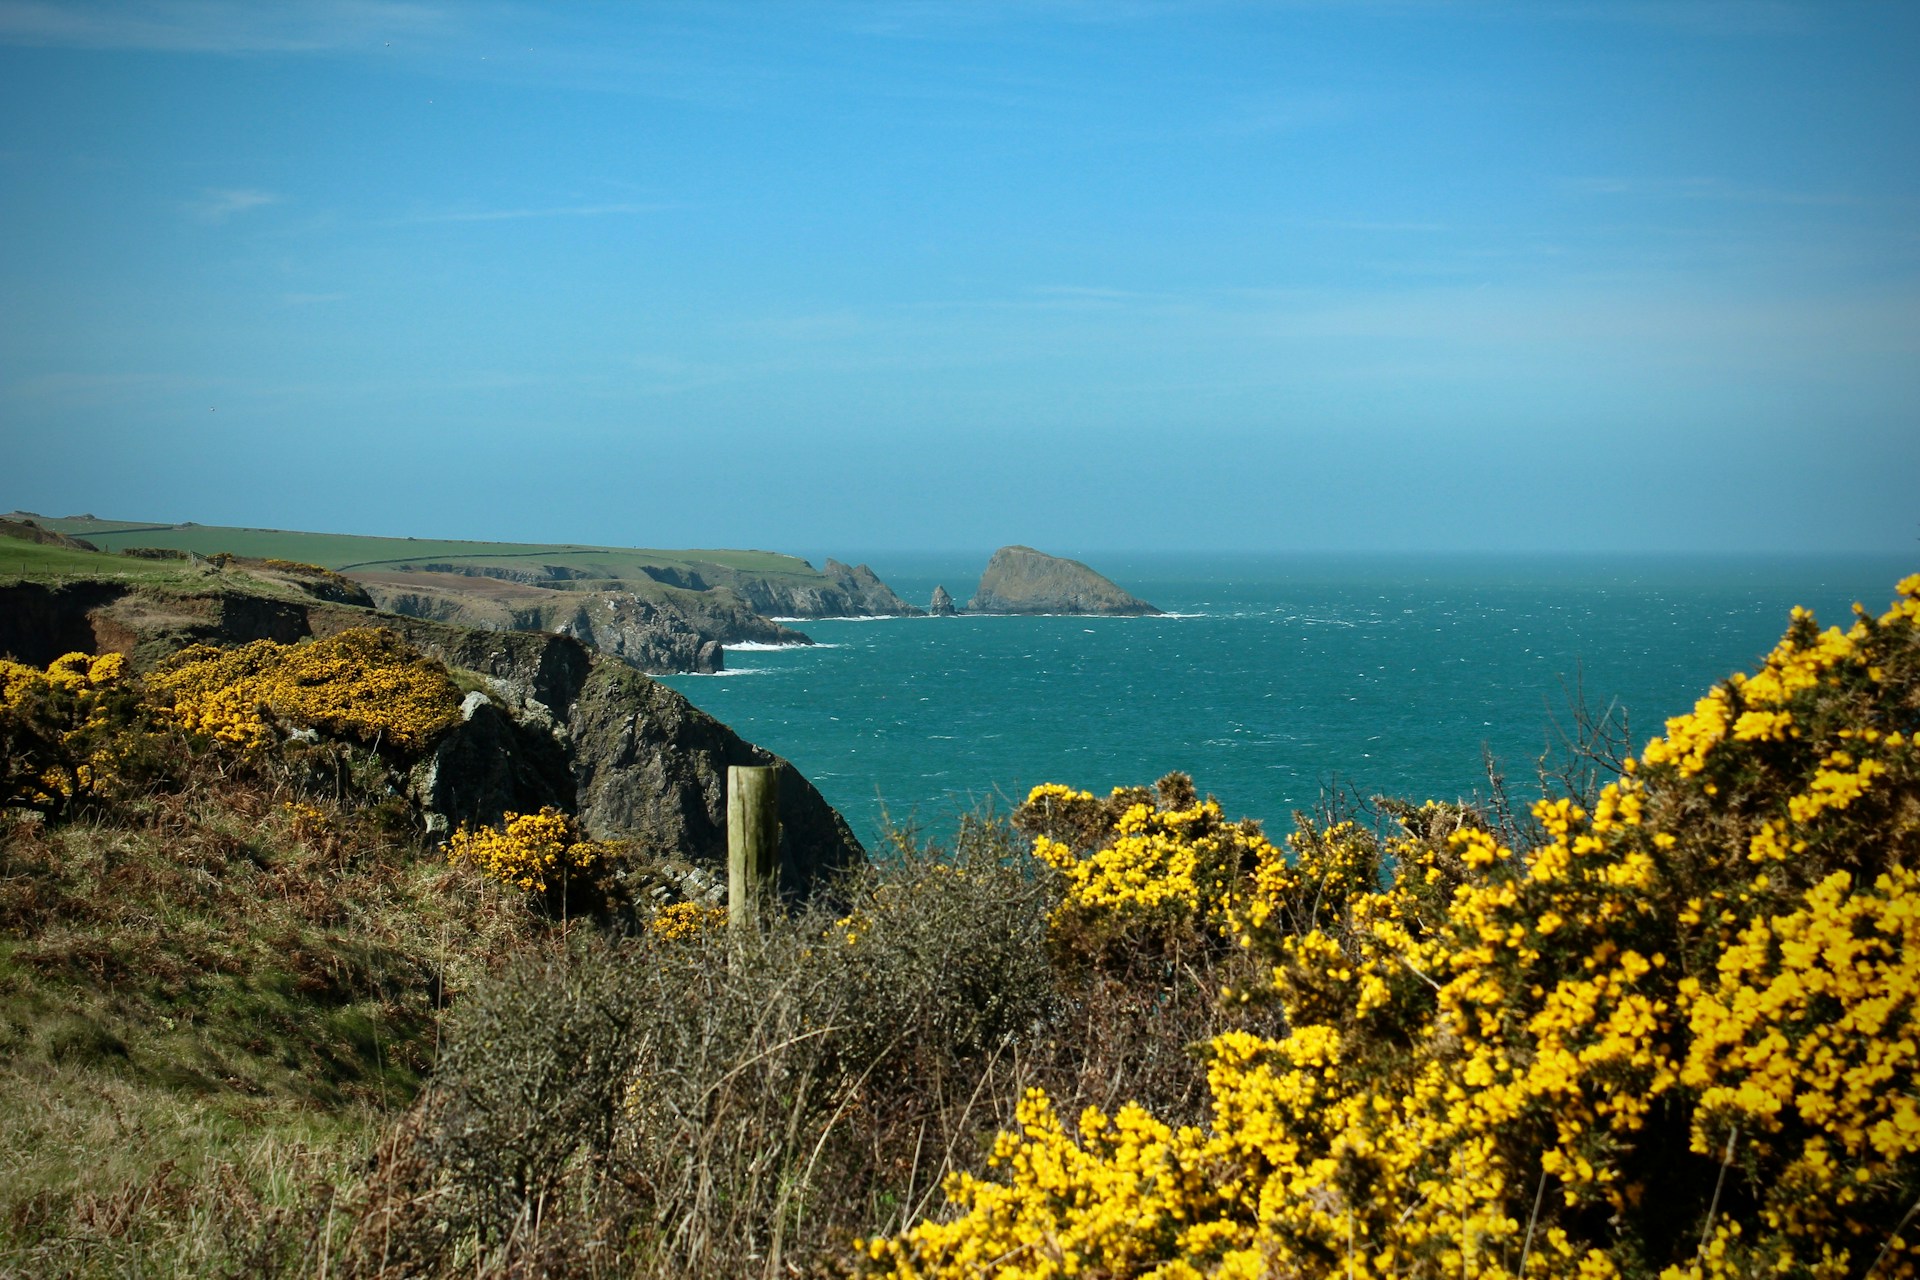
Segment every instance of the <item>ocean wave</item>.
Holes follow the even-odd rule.
[[[774,673],[771,669],[761,668],[736,668],[712,672],[698,672],[676,673],[675,679],[681,676],[696,678],[720,678],[724,677],[761,675]]]
[[[825,622],[875,622],[913,620],[899,615],[823,615],[806,617],[792,616],[774,616],[768,620],[783,624],[796,623],[803,624]]]
[[[1299,614],[1282,615],[1281,621],[1289,623],[1298,623],[1309,626],[1335,626],[1351,628],[1358,626],[1359,622],[1351,619],[1323,617]]]
[[[750,641],[725,643],[723,647],[729,651],[747,651],[752,652],[815,648],[822,649],[834,649],[842,646],[829,643],[816,643],[812,645],[798,644],[784,644]]]

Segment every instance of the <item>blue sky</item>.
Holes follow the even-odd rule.
[[[1356,549],[1914,550],[1920,533],[1920,5],[1714,2],[878,3],[532,5],[349,2],[0,3],[0,506],[343,531],[678,546]]]

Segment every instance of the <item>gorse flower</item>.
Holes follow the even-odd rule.
[[[416,750],[459,721],[459,693],[442,665],[407,646],[397,635],[383,629],[359,628],[303,644],[284,645],[264,640],[233,648],[194,645],[171,657],[149,676],[148,685],[186,731],[242,747],[263,747],[275,739],[275,725],[286,723],[373,745]]]
[[[462,827],[453,834],[448,845],[448,862],[472,864],[490,879],[527,891],[543,893],[564,874],[592,872],[604,859],[606,847],[587,838],[572,817],[548,806],[535,814],[506,813],[500,829]]]
[[[134,731],[140,718],[139,696],[122,654],[112,653],[96,656],[75,652],[60,657],[43,670],[0,658],[0,807],[23,806],[55,814],[116,780],[137,744]]]
[[[1122,791],[1108,802],[1061,787],[1038,787],[1016,817],[1062,885],[1052,927],[1082,938],[1172,916],[1230,934],[1271,968],[1260,997],[1280,1001],[1289,1031],[1279,1038],[1230,1031],[1210,1045],[1208,1124],[1174,1129],[1132,1104],[1063,1121],[1044,1092],[1029,1093],[983,1175],[949,1179],[950,1215],[861,1246],[861,1266],[898,1277],[1306,1277],[1915,1276],[1920,1268],[1920,768],[1920,575],[1886,613],[1824,632],[1801,610],[1760,671],[1714,688],[1594,797],[1543,799],[1534,809],[1542,840],[1509,849],[1469,809],[1390,806],[1403,832],[1384,841],[1349,824],[1299,826],[1284,857],[1253,830],[1221,823],[1216,806]]]
[[[729,919],[726,907],[705,905],[693,902],[678,902],[663,906],[649,919],[648,928],[656,936],[671,940],[689,939],[711,931],[725,928]]]

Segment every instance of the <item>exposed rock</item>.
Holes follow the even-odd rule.
[[[847,594],[851,605],[849,616],[923,616],[923,611],[907,604],[865,564],[850,567],[829,557],[821,572]]]
[[[615,663],[597,663],[574,709],[574,774],[579,816],[592,834],[638,836],[656,856],[675,854],[724,868],[727,765],[772,765],[778,769],[781,886],[788,893],[803,892],[821,873],[865,857],[847,824],[790,763],[744,740],[673,691]]]
[[[391,612],[489,630],[554,632],[569,635],[648,673],[712,672],[724,669],[723,645],[740,641],[808,645],[811,639],[758,614],[731,589],[695,590],[639,583],[646,590],[572,590],[538,586],[496,573],[445,573],[418,570],[369,572],[356,575],[378,606]]]
[[[507,812],[535,812],[546,806],[571,809],[574,789],[569,759],[560,739],[532,724],[521,724],[480,694],[480,703],[457,727],[441,736],[409,773],[407,790],[430,831],[444,831],[462,822],[478,825],[497,825]]]
[[[491,697],[468,695],[462,723],[434,742],[405,779],[428,830],[443,832],[462,822],[492,823],[507,809],[524,812],[549,804],[574,812],[594,838],[633,840],[651,854],[725,871],[725,768],[731,764],[764,764],[779,768],[782,880],[788,891],[803,892],[821,871],[864,861],[864,852],[844,820],[791,764],[747,742],[679,695],[613,658],[597,655],[569,636],[477,630],[330,603],[249,596],[214,584],[204,593],[163,594],[98,580],[52,586],[31,582],[0,587],[0,654],[41,665],[68,651],[123,651],[141,668],[192,642],[241,643],[262,638],[286,642],[374,624],[389,627],[421,651],[482,678]]]
[[[849,566],[829,558],[819,578],[741,574],[713,565],[708,578],[727,583],[756,610],[771,616],[794,618],[894,616],[920,616],[921,611],[900,599],[867,565]]]
[[[943,585],[936,585],[930,601],[929,612],[932,616],[956,616],[957,610],[953,598]]]
[[[986,613],[1143,615],[1160,613],[1155,607],[1131,595],[1111,581],[1080,562],[1048,555],[1027,546],[1005,546],[993,554],[967,610]]]

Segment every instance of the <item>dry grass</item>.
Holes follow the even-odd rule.
[[[1216,994],[1235,958],[1198,938],[1104,968],[1058,964],[1045,942],[1053,891],[1004,824],[969,822],[948,849],[900,847],[804,913],[770,918],[752,934],[656,938],[616,910],[563,925],[543,906],[418,847],[374,760],[298,754],[265,760],[181,753],[148,788],[60,824],[23,817],[0,834],[0,1276],[786,1276],[835,1273],[855,1236],[894,1231],[937,1207],[948,1174],[979,1168],[1025,1089],[1043,1086],[1067,1110],[1137,1098],[1169,1118],[1198,1118],[1205,1098],[1191,1049],[1227,1025]]]

